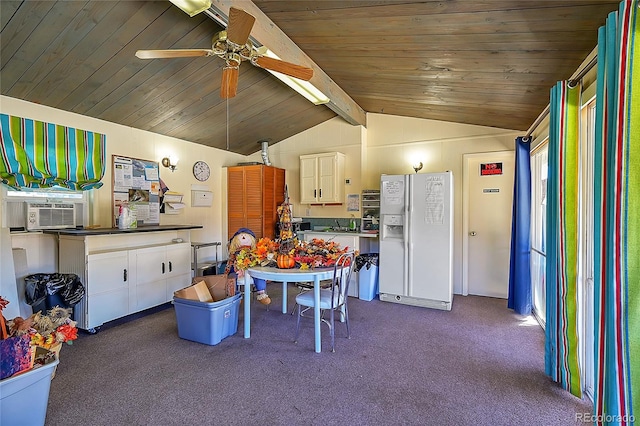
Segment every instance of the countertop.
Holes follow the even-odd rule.
[[[143,226],[136,228],[127,229],[111,228],[78,229],[56,229],[44,230],[41,232],[52,234],[78,236],[107,235],[110,234],[126,234],[146,232],[172,231],[179,230],[202,229],[203,225],[151,225],[149,226]]]
[[[321,231],[306,230],[302,231],[298,231],[297,234],[303,234],[301,235],[310,234],[316,234],[337,235],[347,235],[359,237],[370,238],[378,238],[378,232],[372,232],[362,231],[358,232],[340,231]]]

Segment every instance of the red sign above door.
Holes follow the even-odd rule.
[[[498,162],[500,163],[481,163],[480,166],[480,175],[482,176],[495,175],[501,175],[502,173],[502,162]]]

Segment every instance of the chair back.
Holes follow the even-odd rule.
[[[331,288],[332,294],[332,310],[346,303],[349,285],[355,264],[355,252],[348,252],[339,256],[334,266],[334,270]]]

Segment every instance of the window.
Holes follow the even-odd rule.
[[[581,326],[578,331],[581,344],[581,365],[584,389],[587,396],[593,400],[594,375],[594,312],[593,308],[594,300],[594,276],[593,253],[594,215],[593,197],[594,173],[595,113],[595,98],[585,104],[581,113],[580,163],[579,202],[579,230],[578,291],[579,296],[578,315]]]
[[[62,199],[69,200],[80,200],[84,199],[83,191],[75,191],[60,187],[44,188],[24,188],[19,191],[9,188],[5,185],[3,185],[3,194],[8,200],[41,201],[48,199],[54,199],[58,200]]]
[[[545,240],[546,228],[546,197],[548,166],[548,140],[544,140],[540,145],[533,149],[531,154],[532,194],[531,243],[532,247],[531,254],[531,276],[532,286],[533,312],[542,326],[544,327],[546,315],[545,278],[546,256]]]
[[[13,189],[4,184],[0,184],[1,188],[2,212],[2,226],[15,230],[26,230],[27,203],[58,203],[75,204],[75,219],[76,225],[85,226],[89,225],[89,202],[92,191],[76,191],[61,187],[41,188],[24,188],[19,191]]]

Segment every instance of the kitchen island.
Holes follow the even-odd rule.
[[[191,255],[190,230],[203,228],[199,225],[159,225],[128,229],[106,228],[87,229],[49,230],[44,232],[58,234],[58,272],[77,274],[86,289],[85,297],[74,307],[75,319],[78,323],[78,327],[93,332],[106,322],[162,304],[172,300],[174,291],[189,286],[191,281]]]

